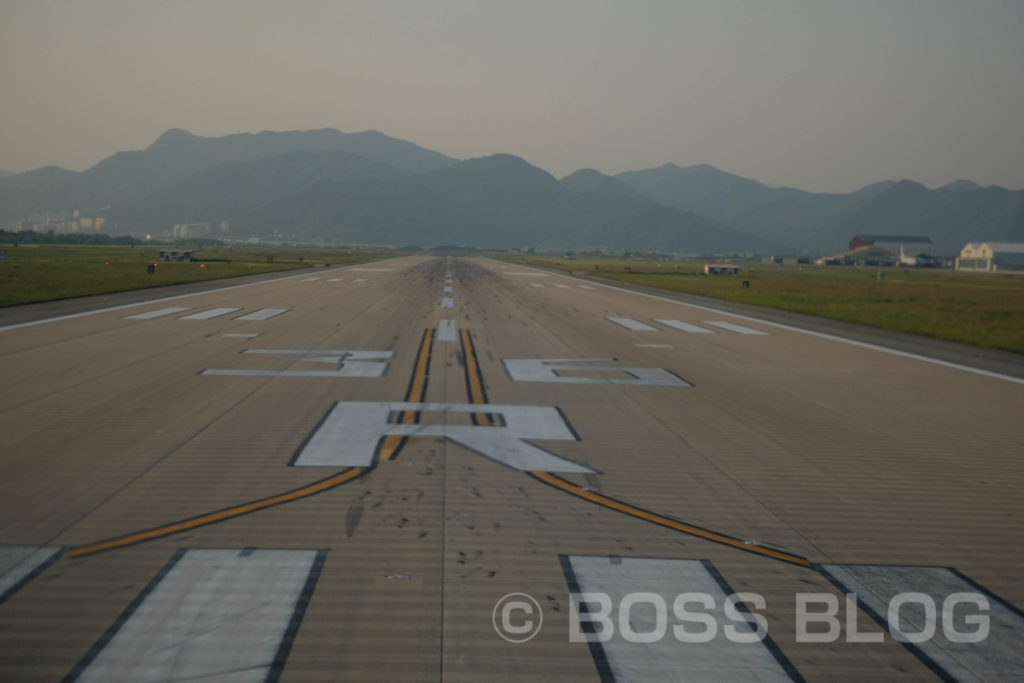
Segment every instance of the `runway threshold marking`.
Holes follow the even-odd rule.
[[[422,337],[413,373],[403,402],[416,403],[423,403],[429,379],[429,367],[435,333],[434,328],[427,328]],[[396,456],[408,439],[403,436],[388,435],[382,442],[379,454],[379,461],[386,461]],[[398,416],[397,424],[416,424],[419,419],[419,412],[406,410]]]
[[[559,490],[619,512],[687,534],[742,550],[803,567],[811,568],[811,562],[802,556],[749,543],[734,537],[676,520],[578,486],[550,472],[533,471],[528,473],[532,477]]]
[[[327,550],[247,549],[182,549],[151,581],[68,675],[67,681],[161,680],[278,680],[322,569]]]

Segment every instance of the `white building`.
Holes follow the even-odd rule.
[[[983,242],[981,243],[968,243],[961,252],[960,257],[956,259],[956,270],[989,271],[1024,270],[1024,243],[992,242]]]

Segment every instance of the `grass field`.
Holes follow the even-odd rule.
[[[539,266],[583,273],[620,281],[836,319],[993,348],[1024,353],[1024,273],[1010,274],[966,273],[943,270],[850,267],[790,266],[741,263],[740,276],[704,276],[702,262],[685,262],[622,260],[569,260],[554,258],[527,258],[523,262]],[[742,288],[743,280],[749,281],[749,288]],[[878,272],[884,273],[884,280],[878,280]]]
[[[194,262],[172,263],[159,262],[159,247],[141,246],[21,246],[0,245],[0,251],[6,252],[6,259],[0,253],[0,306],[5,306],[167,285],[334,264],[342,264],[368,260],[381,255],[368,253],[331,250],[213,247],[196,248]],[[147,273],[147,265],[157,263],[154,274]]]

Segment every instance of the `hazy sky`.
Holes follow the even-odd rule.
[[[821,191],[851,191],[871,181],[909,177],[932,187],[960,178],[1024,189],[1024,0],[573,0],[267,2],[260,0],[191,2],[0,0],[0,168],[17,172],[51,164],[81,171],[116,151],[147,148],[166,128],[183,128],[199,135],[331,127],[348,132],[374,129],[462,158],[508,151],[559,176],[587,167],[611,173],[660,165],[705,163],[764,182]]]

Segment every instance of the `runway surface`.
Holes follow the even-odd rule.
[[[1024,676],[1024,614],[1022,380],[577,279],[495,260],[417,256],[349,266],[0,329],[0,680],[908,680],[1014,680]]]

